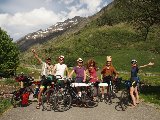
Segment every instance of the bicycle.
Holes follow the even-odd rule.
[[[20,89],[13,92],[13,95],[11,99],[11,103],[15,109],[17,106],[23,106],[22,103],[23,95],[26,93],[30,94],[28,96],[28,98],[31,93],[35,95],[36,96],[34,91],[31,86],[32,86],[33,82],[34,84],[34,79],[29,76],[23,76],[23,78],[17,77],[14,79],[18,82],[23,82],[24,84],[24,88],[20,88]]]
[[[124,111],[128,108],[126,107],[129,106],[132,102],[131,96],[130,93],[130,88],[131,84],[134,84],[130,82],[132,81],[128,80],[121,80],[124,81],[125,87],[126,88],[122,90],[120,98],[120,104],[123,111]],[[138,82],[137,85],[138,89],[137,87],[138,91],[139,93],[141,89],[141,84],[144,84],[140,82]]]
[[[119,87],[115,84],[113,84],[113,78],[111,76],[107,76],[106,80],[107,79],[108,82],[109,80],[108,85],[107,92],[108,93],[104,94],[104,101],[107,105],[108,103],[112,104],[112,99],[117,98],[116,92],[118,91],[117,87]]]
[[[131,82],[130,80],[124,80],[125,87],[126,88],[122,90],[120,98],[120,105],[123,111],[125,111],[131,102],[130,90]]]
[[[67,78],[63,78],[63,82],[65,83],[61,83],[65,85],[64,86],[60,86],[58,85],[59,88],[55,95],[55,106],[58,111],[62,112],[67,110],[71,107],[72,99],[72,98],[68,90],[69,89],[67,89],[70,84],[69,79]]]
[[[68,90],[71,95],[72,99],[72,103],[73,105],[76,101],[76,104],[81,105],[81,106],[85,104],[87,106],[85,107],[91,108],[97,106],[98,106],[98,100],[95,100],[94,97],[94,88],[93,90],[94,85],[93,83],[89,83],[85,82],[87,83],[72,83],[70,84],[72,85],[68,86]],[[81,89],[81,96],[77,95],[78,92],[77,91],[76,87],[80,87]]]
[[[50,87],[42,94],[42,111],[47,110],[47,109],[49,106],[51,110],[52,107],[53,110],[57,110],[61,112],[65,111],[69,109],[71,105],[71,98],[69,92],[68,94],[65,88],[66,87],[62,88],[61,86],[58,82],[59,79],[61,79],[62,81],[62,77],[58,75],[55,77],[59,76],[59,78],[56,78],[52,83]],[[63,78],[63,82],[64,81],[67,80]]]

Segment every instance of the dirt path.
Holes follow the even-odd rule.
[[[125,111],[120,111],[122,110],[117,107],[117,109],[115,109],[118,100],[115,99],[113,104],[111,105],[105,104],[104,102],[100,102],[98,106],[94,108],[87,108],[73,107],[67,111],[63,112],[45,111],[35,109],[36,103],[33,103],[27,107],[22,108],[22,107],[17,108],[13,108],[5,112],[0,118],[0,120],[58,120],[56,119],[61,120],[107,120],[105,119],[112,120],[160,120],[160,110],[155,108],[155,107],[150,106],[145,103],[141,102],[136,108],[129,108]]]

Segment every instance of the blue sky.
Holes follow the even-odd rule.
[[[6,30],[9,35],[14,39],[14,41],[29,33],[36,31],[40,29],[44,29],[56,23],[56,22],[60,22],[65,20],[69,18],[73,18],[75,16],[80,16],[85,17],[90,16],[94,14],[100,10],[105,6],[113,0],[0,0],[0,27],[5,30]]]

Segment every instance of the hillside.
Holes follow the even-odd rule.
[[[114,62],[117,63],[120,61],[124,63],[116,64],[119,70],[128,70],[127,66],[129,65],[131,59],[134,58],[140,60],[140,64],[145,64],[150,61],[154,59],[157,65],[152,68],[146,70],[158,72],[160,69],[160,62],[159,64],[160,57],[159,52],[160,54],[160,37],[158,33],[160,33],[160,29],[159,25],[153,25],[151,31],[148,35],[147,40],[144,40],[143,37],[134,27],[134,26],[128,23],[121,15],[122,15],[119,9],[115,8],[113,2],[111,4],[102,9],[102,10],[93,16],[87,18],[87,22],[81,26],[83,24],[78,24],[69,32],[61,35],[55,38],[50,39],[46,42],[41,45],[37,44],[31,48],[35,48],[41,58],[44,59],[48,56],[52,57],[55,64],[57,58],[61,53],[66,57],[65,62],[70,66],[75,65],[75,61],[79,56],[85,59],[90,58],[95,58],[101,67],[103,65],[102,60],[104,60],[106,55],[114,55]],[[33,57],[33,56],[29,49],[28,51],[24,52],[22,62],[28,64],[36,64],[37,62]],[[97,59],[98,55],[100,57]]]
[[[81,21],[86,21],[86,18],[81,17],[77,16],[73,17],[75,18],[65,20],[64,22],[59,22],[54,25],[53,25],[48,28],[47,28],[44,30],[41,29],[35,32],[31,33],[28,34],[17,41],[18,46],[21,51],[25,51],[27,50],[34,45],[39,44],[45,43],[46,42],[51,39],[54,39],[59,36],[69,31],[76,26],[76,25],[81,23]]]

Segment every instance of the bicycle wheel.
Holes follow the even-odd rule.
[[[70,108],[72,101],[71,95],[67,92],[65,91],[58,91],[55,96],[55,107],[58,111],[62,112],[68,110]]]
[[[13,94],[12,98],[11,99],[11,103],[15,109],[18,105],[19,107],[21,103],[21,96],[19,92],[20,91],[15,91]]]
[[[112,97],[111,99],[112,95],[112,92],[111,87],[110,85],[107,92],[104,96],[104,100],[107,105],[108,103],[112,104]]]
[[[129,96],[130,96],[127,90],[123,90],[121,94],[120,100],[120,104],[123,111],[127,110],[126,109],[129,104]]]
[[[85,100],[86,98],[86,103],[87,107],[92,108],[98,106],[99,101],[98,98],[98,92],[96,96],[94,96],[94,88],[90,88],[87,92],[86,96]]]
[[[46,110],[50,111],[52,108],[54,111],[54,91],[49,89],[50,90],[47,90],[42,94],[41,99],[42,107],[42,111]]]

